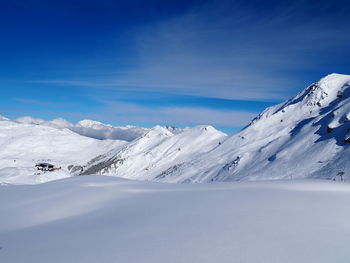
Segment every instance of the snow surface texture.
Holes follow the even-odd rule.
[[[156,131],[146,137],[141,138],[118,151],[113,151],[88,163],[91,168],[84,172],[115,175],[121,177],[169,182],[207,182],[218,181],[251,180],[313,178],[336,179],[337,172],[345,172],[345,177],[350,174],[349,154],[350,132],[350,76],[337,74],[331,74],[310,86],[291,99],[278,105],[268,108],[258,116],[244,129],[238,133],[230,136],[221,135],[211,127],[198,127],[174,136],[167,135],[161,131]],[[176,155],[176,149],[180,149],[187,153],[180,152]]]
[[[188,183],[224,181],[285,179],[312,178],[337,179],[337,173],[344,173],[343,180],[350,174],[350,164],[348,160],[350,156],[350,75],[331,74],[310,86],[289,100],[278,105],[268,108],[260,114],[243,130],[233,135],[228,136],[210,126],[200,126],[182,129],[158,126],[148,129],[133,127],[115,127],[93,121],[82,121],[77,124],[71,124],[61,119],[48,122],[27,117],[18,119],[16,124],[37,126],[42,132],[45,128],[48,136],[54,141],[57,131],[76,136],[80,134],[100,139],[110,138],[114,139],[123,138],[129,142],[119,143],[113,148],[113,143],[105,141],[98,143],[94,141],[95,147],[88,147],[88,156],[83,156],[70,174],[96,174],[116,176],[125,178],[178,183]],[[17,151],[22,151],[24,156],[31,156],[32,147],[31,142],[37,143],[37,140],[30,137],[15,146]],[[14,125],[11,121],[5,120],[0,123],[9,130],[2,135],[3,142],[7,143],[14,132],[7,124]],[[92,138],[80,138],[74,144],[77,154],[85,155],[84,142],[80,147],[80,142]],[[69,155],[57,148],[57,154],[74,159],[73,152]],[[10,163],[0,163],[0,169],[8,169]],[[8,170],[0,171],[0,175],[5,174],[12,178]],[[0,157],[9,153],[0,150]],[[28,148],[21,149],[22,142]],[[64,160],[68,165],[73,161]],[[36,132],[30,132],[34,137]],[[66,144],[62,138],[61,144]],[[47,141],[44,145],[50,145]],[[8,160],[16,158],[12,156]]]
[[[148,182],[129,181],[117,178],[101,176],[80,176],[43,184],[20,186],[0,185],[0,262],[23,263],[48,262],[52,263],[101,262],[186,263],[190,262],[213,263],[237,262],[252,263],[324,263],[334,262],[341,263],[348,263],[350,256],[348,245],[350,234],[349,222],[350,210],[346,209],[350,201],[350,185],[329,181],[286,181],[198,184],[160,184]]]

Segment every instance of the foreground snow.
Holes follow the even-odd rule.
[[[350,236],[349,217],[350,185],[327,181],[288,181],[202,184],[185,184],[181,185],[131,181],[111,177],[95,176],[80,176],[38,185],[0,185],[0,262],[66,262],[105,262],[160,262],[257,262],[261,263],[316,262],[349,262],[350,254],[348,243]]]

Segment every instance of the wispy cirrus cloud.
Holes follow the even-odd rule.
[[[30,104],[40,106],[47,107],[51,107],[60,108],[70,106],[74,106],[74,104],[66,102],[62,103],[49,101],[47,100],[43,100],[28,98],[16,98],[15,101],[26,104]]]
[[[169,16],[164,15],[146,23],[135,24],[131,27],[123,29],[123,37],[127,38],[128,48],[116,45],[115,49],[120,49],[119,53],[109,49],[96,59],[75,61],[70,74],[65,73],[48,75],[39,74],[26,84],[31,87],[40,85],[40,90],[53,90],[59,93],[65,89],[63,96],[72,97],[74,101],[82,101],[79,111],[84,112],[82,117],[104,120],[116,123],[165,123],[177,125],[210,124],[224,126],[243,126],[254,116],[257,108],[252,105],[251,101],[270,102],[277,102],[289,97],[325,75],[333,72],[347,73],[349,57],[348,46],[350,39],[350,21],[348,17],[350,6],[345,0],[311,0],[281,1],[210,0],[197,2]],[[213,103],[212,98],[244,101],[225,108],[219,106],[220,100]],[[185,101],[185,97],[200,97],[195,104]],[[237,110],[237,105],[241,106],[241,111]],[[120,37],[119,30],[114,33]],[[156,98],[154,94],[163,94]],[[47,102],[40,102],[44,107]],[[163,105],[170,101],[171,105]]]
[[[128,33],[132,40],[132,64],[125,70],[116,69],[103,77],[93,78],[40,80],[43,84],[69,85],[104,90],[139,92],[158,92],[231,99],[268,100],[284,99],[305,86],[305,76],[300,76],[299,72],[318,72],[327,63],[338,64],[339,56],[332,56],[340,49],[344,49],[350,39],[350,34],[344,34],[350,23],[345,21],[347,5],[340,6],[341,2],[303,0],[286,3],[279,1],[256,1],[252,3],[245,1],[222,1],[207,1],[203,4],[195,6],[182,14],[134,28]],[[310,82],[316,80],[314,76],[310,76]],[[337,69],[336,64],[330,69]]]
[[[124,77],[118,77],[117,85],[127,84],[142,87],[152,87],[181,93],[202,95],[214,97],[237,99],[273,99],[286,97],[286,89],[296,86],[300,83],[298,77],[290,73],[301,70],[308,71],[316,68],[325,58],[323,52],[332,53],[332,49],[344,47],[350,38],[350,35],[343,35],[344,25],[340,24],[335,27],[329,20],[327,12],[317,14],[310,12],[313,16],[303,13],[299,10],[305,10],[306,1],[298,1],[282,7],[276,7],[275,13],[270,11],[253,9],[242,2],[214,1],[200,8],[192,10],[180,17],[147,26],[137,34],[138,49],[140,58],[139,65]],[[325,11],[330,6],[325,4]],[[294,88],[298,90],[304,86]]]

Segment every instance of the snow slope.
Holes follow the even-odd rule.
[[[218,135],[217,140],[208,141],[207,136],[189,135],[184,144],[195,151],[184,154],[185,158],[172,158],[159,168],[156,159],[167,159],[164,143],[157,145],[157,150],[151,151],[152,155],[148,159],[151,165],[144,172],[136,169],[140,165],[139,159],[134,159],[123,171],[124,161],[133,155],[133,151],[130,155],[122,150],[109,153],[109,160],[115,160],[115,163],[105,162],[106,158],[99,162],[93,162],[96,168],[85,172],[116,175],[122,177],[170,182],[198,182],[283,179],[313,178],[336,179],[338,172],[345,172],[345,180],[350,173],[350,166],[348,162],[350,155],[349,149],[350,139],[350,75],[331,74],[310,86],[289,100],[285,102],[267,109],[258,116],[243,130],[233,135],[227,137]],[[208,145],[196,149],[202,140],[208,142]],[[148,151],[144,151],[144,160]],[[141,144],[136,149],[143,149]],[[185,132],[179,136],[185,136]]]
[[[84,174],[112,174],[116,176],[135,179],[152,180],[162,181],[166,178],[170,182],[169,172],[182,170],[182,164],[198,155],[202,155],[216,147],[225,139],[227,135],[210,126],[198,126],[186,129],[179,133],[173,133],[173,130],[165,127],[156,126],[143,136],[136,140],[126,145],[121,149],[114,150],[98,157],[90,161],[86,167]]]
[[[121,177],[169,182],[202,182],[244,180],[256,180],[294,178],[318,178],[333,179],[340,172],[345,172],[346,175],[350,174],[350,166],[347,161],[349,157],[350,129],[350,76],[337,74],[331,74],[310,86],[289,100],[285,102],[267,109],[258,116],[244,129],[236,134],[226,137],[213,130],[200,136],[194,132],[184,132],[169,139],[165,139],[154,147],[154,137],[148,138],[143,136],[142,142],[128,146],[127,150],[113,151],[101,158],[94,159],[88,165],[94,164],[92,168],[84,172],[116,175]],[[168,158],[167,149],[174,150],[177,146],[172,142],[181,137],[184,143],[180,146],[188,145],[185,153],[181,152],[181,158]],[[144,154],[135,159],[133,147]],[[216,136],[214,140],[208,135],[211,131]],[[128,164],[124,164],[126,160],[130,160]],[[202,142],[208,143],[202,146]],[[148,167],[144,162],[149,163]]]
[[[348,263],[350,256],[348,245],[350,233],[349,222],[350,212],[347,208],[350,201],[350,185],[327,181],[291,181],[191,184],[164,184],[123,180],[118,178],[99,176],[80,176],[43,184],[22,186],[0,185],[0,262],[23,263],[48,262],[52,263],[101,262],[186,263],[191,262],[212,263],[216,262],[225,263],[239,262],[250,263],[308,263],[312,262],[325,263],[333,262]]]
[[[202,181],[252,180],[292,178],[305,178],[310,177],[331,179],[340,171],[350,174],[350,167],[346,164],[349,157],[348,143],[344,142],[350,134],[350,76],[336,74],[332,74],[312,85],[291,99],[286,102],[267,109],[255,119],[242,131],[230,137],[219,147],[210,152],[205,158],[192,160],[191,167],[195,162],[196,173],[188,172],[186,176],[193,181]],[[217,160],[215,165],[209,164],[208,160]],[[338,165],[333,165],[336,159]]]
[[[126,141],[108,140],[98,140],[79,135],[67,129],[58,129],[41,125],[17,123],[9,120],[0,121],[0,182],[13,183],[38,183],[70,176],[69,170],[69,166],[77,165],[82,165],[95,156],[111,149],[116,149],[124,145]],[[36,176],[34,167],[37,162],[49,162],[62,169],[56,172],[44,173]]]
[[[55,133],[62,132],[77,136],[74,149],[66,156],[66,147],[59,154],[60,162],[72,165],[72,160],[62,160],[67,157],[71,159],[78,158],[78,166],[74,168],[75,173],[111,175],[125,178],[177,183],[189,183],[223,181],[285,179],[313,178],[336,179],[339,172],[344,173],[345,180],[350,174],[350,166],[348,162],[350,155],[350,75],[331,74],[311,85],[289,100],[278,105],[268,108],[251,121],[249,125],[236,134],[228,136],[210,126],[200,126],[182,129],[157,126],[150,129],[139,128],[130,126],[116,127],[89,120],[85,120],[73,125],[60,118],[49,122],[27,117],[17,120],[17,125],[30,125],[46,131],[39,136],[44,137],[47,132],[51,142],[56,137]],[[99,139],[115,138],[126,138],[127,143],[116,142],[115,148],[113,142],[90,140],[94,147],[88,147],[83,138],[81,146],[78,134]],[[30,156],[35,145],[31,145],[32,140],[28,137],[13,147],[22,152],[22,156]],[[9,174],[9,163],[15,156],[7,157],[7,164],[0,163],[0,174]],[[13,130],[9,129],[3,136],[3,142],[7,141]],[[50,150],[49,142],[43,142],[42,152]],[[26,150],[21,149],[21,144],[26,144]],[[62,146],[65,138],[60,136]],[[84,158],[74,157],[76,153]],[[11,123],[5,120],[0,123]],[[38,139],[33,139],[36,144]]]
[[[72,124],[63,119],[57,119],[50,121],[46,121],[29,117],[23,117],[13,121],[2,116],[0,123],[0,144],[2,147],[0,151],[0,182],[20,184],[27,184],[40,183],[80,174],[84,169],[90,167],[87,164],[89,160],[93,160],[110,152],[117,152],[122,149],[135,147],[135,161],[140,162],[134,172],[141,172],[146,171],[148,166],[151,161],[144,159],[141,150],[145,150],[149,146],[148,152],[152,147],[161,143],[163,139],[163,133],[167,136],[177,136],[178,143],[173,142],[176,148],[176,152],[172,154],[175,158],[183,140],[179,134],[188,134],[187,130],[169,126],[162,127],[157,126],[152,129],[147,129],[129,126],[121,127],[116,127],[98,122],[87,120],[83,120],[76,124]],[[41,162],[49,162],[62,169],[58,171],[38,174],[34,168],[35,164]],[[185,145],[183,153],[188,155],[194,152],[194,148],[189,151]],[[125,137],[132,142],[112,139],[105,139],[109,137],[114,138],[118,138]],[[157,160],[153,161],[166,165],[165,161]],[[149,138],[153,138],[153,141],[146,142]],[[215,135],[207,139],[216,139]],[[204,143],[198,145],[206,146],[208,143]],[[202,150],[198,146],[196,150]],[[145,146],[146,148],[138,149]],[[203,127],[204,130],[208,128]]]
[[[146,170],[150,161],[147,159],[143,159],[142,153],[138,147],[153,146],[160,144],[163,139],[162,131],[168,136],[177,136],[179,142],[173,147],[180,147],[183,140],[180,135],[183,133],[184,129],[168,126],[163,127],[157,126],[152,129],[147,129],[128,126],[118,128],[95,121],[84,120],[74,125],[63,119],[57,119],[46,122],[40,119],[36,119],[29,117],[23,117],[13,121],[3,117],[0,122],[0,172],[0,182],[19,184],[29,184],[40,183],[76,175],[88,167],[88,161],[104,155],[109,152],[117,152],[122,149],[134,147],[136,156],[135,160],[140,163],[135,172]],[[62,167],[59,171],[38,174],[34,168],[35,164],[41,162],[53,163],[56,167]],[[134,140],[130,142],[119,140],[105,139],[108,137],[114,137],[113,132],[116,138],[123,137]],[[191,154],[194,150],[188,151],[185,145],[183,153]],[[172,154],[176,157],[179,148],[176,148],[176,152]],[[145,142],[152,137],[154,141]],[[123,136],[120,132],[119,128],[125,133]],[[196,150],[202,150],[198,146]],[[159,162],[162,160],[155,160],[153,161]],[[95,137],[101,137],[97,140]],[[161,164],[166,165],[164,161]],[[208,145],[204,143],[202,146]]]

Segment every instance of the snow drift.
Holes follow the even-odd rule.
[[[251,262],[268,263],[327,263],[331,262],[348,263],[350,256],[348,242],[350,233],[349,222],[350,212],[347,208],[350,200],[350,185],[335,182],[315,181],[287,181],[198,184],[163,184],[132,181],[102,176],[81,176],[38,185],[16,186],[0,185],[0,262],[23,263],[48,262],[52,263],[101,262],[185,263],[190,262],[213,263]]]

